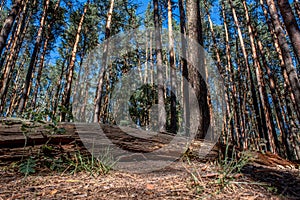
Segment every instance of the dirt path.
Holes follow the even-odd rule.
[[[293,180],[289,180],[278,171],[270,169],[253,169],[253,166],[246,169],[244,174],[235,174],[227,185],[217,184],[220,177],[215,166],[211,164],[206,164],[194,161],[191,165],[186,162],[179,161],[162,170],[145,174],[138,174],[116,171],[111,171],[107,174],[94,177],[87,173],[79,173],[75,175],[52,173],[45,171],[38,172],[37,175],[32,175],[25,178],[21,175],[1,169],[0,174],[1,178],[0,189],[0,199],[295,199],[299,198],[300,180],[299,175],[297,178],[297,171],[289,172]],[[249,170],[258,175],[259,170],[264,173],[266,177],[273,180],[260,180],[255,176],[253,180],[250,176]],[[284,180],[294,185],[292,186],[282,182],[283,186],[285,185],[291,188],[281,187],[275,182]],[[196,183],[192,177],[191,172],[199,179]],[[267,174],[267,170],[274,176]],[[201,176],[197,176],[197,170]]]

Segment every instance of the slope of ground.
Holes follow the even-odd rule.
[[[298,170],[277,169],[268,167],[248,165],[241,171],[244,173],[229,174],[224,183],[221,182],[222,178],[222,174],[216,165],[209,163],[201,163],[197,161],[188,162],[178,161],[169,166],[159,171],[141,174],[116,171],[110,171],[107,175],[92,176],[90,173],[82,172],[71,175],[67,173],[55,173],[43,168],[35,174],[25,177],[19,173],[6,169],[3,166],[0,171],[1,180],[0,185],[0,199],[204,199],[299,199],[300,195],[300,176]]]
[[[0,199],[135,199],[300,199],[300,172],[298,166],[275,155],[252,152],[248,155],[247,164],[233,161],[225,165],[222,160],[216,161],[216,153],[210,152],[210,158],[215,158],[214,162],[197,158],[197,146],[202,146],[201,142],[193,142],[189,152],[183,156],[162,169],[146,173],[140,173],[116,170],[109,170],[99,173],[94,172],[99,166],[93,165],[92,174],[89,167],[80,169],[80,158],[89,158],[81,163],[82,167],[90,164],[90,154],[82,144],[72,124],[65,124],[63,134],[59,135],[47,134],[53,128],[45,130],[45,125],[34,126],[25,122],[5,122],[0,128],[0,143],[4,145],[0,147]],[[166,134],[162,134],[150,138],[137,140],[133,137],[125,134],[116,127],[108,126],[103,126],[103,129],[113,142],[123,148],[136,152],[148,152],[167,144],[173,136]],[[35,171],[27,176],[20,173],[20,167],[30,157],[35,161]],[[134,132],[140,134],[140,131],[129,129],[124,132]],[[134,168],[139,165],[131,161]],[[163,161],[166,157],[160,157]]]

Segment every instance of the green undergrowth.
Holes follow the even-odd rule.
[[[15,161],[1,167],[2,172],[3,171],[18,172],[25,177],[32,175],[39,174],[48,173],[46,174],[53,173],[70,174],[75,175],[80,172],[88,173],[90,175],[95,177],[100,175],[104,175],[110,172],[114,166],[117,162],[111,154],[111,150],[107,148],[100,153],[97,157],[92,155],[86,151],[75,150],[74,152],[57,152],[61,151],[59,146],[55,145],[44,145],[40,147],[38,154],[33,152],[31,156],[22,158],[20,161]]]
[[[210,194],[218,194],[226,187],[230,186],[238,178],[242,168],[248,164],[250,159],[250,152],[237,152],[233,149],[229,156],[229,146],[227,144],[226,149],[224,154],[220,154],[219,158],[214,161],[206,164],[213,166],[214,169],[207,175],[203,174],[200,169],[198,169],[194,164],[193,168],[193,171],[190,171],[190,176],[191,174],[194,189],[200,194],[205,193],[205,190],[214,191]],[[193,165],[192,163],[187,156],[187,160],[190,165]],[[205,181],[202,179],[209,177],[209,181]]]

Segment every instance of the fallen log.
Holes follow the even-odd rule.
[[[224,145],[217,144],[200,141],[189,141],[185,137],[167,133],[156,133],[128,127],[123,127],[93,123],[89,124],[83,123],[60,123],[56,126],[50,123],[42,122],[35,122],[12,118],[0,118],[0,161],[15,160],[35,154],[41,149],[43,145],[57,145],[64,149],[63,145],[67,146],[68,151],[73,151],[77,150],[81,151],[98,153],[99,154],[109,147],[112,152],[115,156],[119,156],[121,161],[126,161],[134,159],[143,160],[168,160],[177,159],[188,150],[193,157],[200,157],[201,161],[213,160],[219,157],[220,153],[224,154]],[[263,154],[259,152],[252,152],[250,162],[273,167],[276,166],[292,166],[294,163],[269,153]],[[201,149],[208,149],[209,153],[205,157],[201,157]],[[127,155],[124,151],[129,152]]]
[[[95,123],[88,124],[84,123],[61,123],[56,126],[50,123],[42,122],[35,122],[18,119],[0,119],[0,160],[9,160],[10,156],[13,161],[23,156],[29,156],[29,151],[30,147],[41,148],[41,145],[67,145],[71,144],[75,146],[80,146],[85,148],[91,152],[99,154],[105,150],[105,148],[112,147],[113,154],[120,157],[121,161],[129,160],[133,157],[143,159],[141,160],[150,159],[178,159],[187,149],[190,145],[190,141],[185,137],[167,133],[156,133],[128,127],[123,127],[99,124]],[[197,148],[194,149],[196,155]],[[30,153],[36,152],[38,150],[35,150]]]

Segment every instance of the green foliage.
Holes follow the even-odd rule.
[[[83,152],[77,151],[74,153],[63,153],[58,149],[54,146],[47,145],[43,145],[40,152],[38,156],[34,157],[30,157],[24,161],[17,164],[18,171],[26,177],[31,174],[36,173],[36,168],[47,168],[51,171],[60,173],[64,174],[65,173],[76,174],[80,172],[88,173],[93,176],[96,176],[109,173],[118,161],[113,156],[110,148],[106,148],[97,156],[91,155],[87,152]],[[16,168],[12,165],[5,170],[13,170]]]
[[[22,124],[21,128],[22,132],[26,135],[26,134],[31,132],[34,131],[34,128],[44,125],[43,128],[46,128],[45,132],[41,133],[44,135],[49,134],[63,134],[67,131],[63,128],[60,128],[56,125],[58,125],[58,119],[53,114],[50,110],[46,109],[42,111],[27,110],[23,112],[22,117],[31,121],[27,122],[29,121],[22,121]]]
[[[235,173],[239,173],[242,168],[249,162],[250,156],[249,152],[245,151],[246,152],[236,152],[235,148],[233,146],[232,151],[229,155],[229,151],[231,151],[230,146],[228,133],[226,136],[226,146],[223,159],[220,155],[217,164],[219,169],[218,174],[219,172],[219,177],[217,183],[223,187],[225,187],[230,181]]]
[[[108,147],[104,149],[97,159],[97,160],[101,162],[99,163],[102,171],[104,174],[108,173],[115,165],[118,161],[118,159],[115,159],[111,152],[112,149],[111,149]]]
[[[55,123],[57,123],[57,121],[52,114],[52,112],[51,111],[47,109],[43,110],[38,110],[28,109],[24,111],[21,116],[23,119],[27,119],[33,121],[33,122],[37,122],[44,123],[45,120],[50,121],[50,120],[54,122]]]
[[[63,157],[58,157],[60,158],[54,158],[56,159],[53,158],[49,160],[45,160],[47,161],[45,163],[48,168],[52,171],[60,172],[65,171],[63,170],[67,167],[66,166],[64,159],[65,160]]]
[[[66,113],[66,121],[70,121],[74,120],[72,111],[65,107],[66,106],[60,105],[58,107],[59,113]]]
[[[231,184],[234,180],[237,174],[240,173],[241,169],[249,162],[251,153],[247,152],[241,152],[238,156],[238,154],[234,149],[230,157],[228,152],[229,148],[229,145],[227,145],[226,148],[225,157],[219,157],[219,158],[215,163],[216,168],[216,172],[211,174],[211,176],[213,180],[207,184],[203,184],[202,178],[203,174],[201,174],[200,170],[195,168],[194,172],[190,172],[194,185],[195,188],[198,193],[203,193],[205,189],[212,188],[214,187],[218,189],[216,189],[215,193],[219,193],[223,189]],[[187,158],[188,163],[191,165],[190,158],[190,154],[184,157]]]
[[[82,171],[87,172],[94,176],[94,175],[107,174],[113,167],[116,163],[118,161],[115,161],[111,154],[109,149],[106,149],[105,152],[98,157],[90,156],[85,156],[83,155],[79,152],[75,153],[74,157],[71,159],[67,160],[68,165],[65,171],[69,170],[71,174],[75,174]]]
[[[140,123],[142,126],[146,125],[147,121],[146,116],[148,116],[150,111],[151,106],[154,105],[157,100],[157,86],[154,87],[150,85],[143,85],[142,87],[138,89],[131,95],[130,100],[130,105],[129,109],[130,115],[136,124]]]
[[[234,174],[239,173],[242,168],[248,163],[250,158],[250,154],[247,152],[241,152],[241,154],[239,156],[238,153],[233,150],[235,152],[233,152],[231,157],[228,157],[228,156],[227,152],[226,155],[225,159],[219,159],[218,164],[217,162],[219,169],[219,176],[217,182],[217,183],[223,187],[224,187],[231,182],[229,181],[232,180],[234,176]],[[226,152],[228,149],[229,148],[226,148]]]
[[[7,10],[0,10],[0,31],[2,29],[5,19],[5,18],[8,14],[7,15]]]
[[[31,157],[29,158],[25,161],[20,164],[19,167],[19,172],[20,172],[25,175],[25,177],[29,175],[30,174],[35,173],[36,161],[32,158],[34,157]]]

